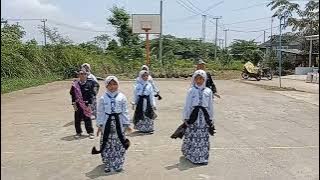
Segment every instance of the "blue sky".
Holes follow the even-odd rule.
[[[109,9],[114,5],[123,7],[130,13],[137,13],[141,14],[148,13],[159,13],[159,8],[160,0],[1,0],[1,18],[48,18],[47,25],[50,27],[57,27],[60,33],[67,36],[75,42],[80,42],[89,40],[102,33],[93,31],[105,31],[112,37],[115,31],[110,24],[107,24],[106,18],[111,15]],[[201,36],[201,16],[187,10],[177,2],[180,1],[190,7],[197,8],[197,11],[206,9],[216,4],[219,4],[206,13],[211,16],[222,16],[219,25],[218,38],[224,39],[223,29],[227,28],[234,31],[228,31],[228,45],[234,39],[246,39],[244,40],[254,39],[261,42],[263,41],[263,31],[255,32],[235,32],[238,31],[253,31],[267,29],[266,37],[270,36],[271,18],[272,13],[266,5],[268,1],[262,0],[164,0],[164,16],[163,20],[164,26],[164,34],[169,34],[181,37],[185,37],[199,39]],[[24,21],[19,23],[26,28],[27,38],[34,38],[41,43],[43,42],[41,34],[37,28],[42,23],[39,21]],[[207,41],[214,41],[215,25],[208,20],[207,21],[206,35]],[[275,27],[279,25],[279,20],[275,19],[273,25]],[[274,27],[273,33],[278,33],[279,29]],[[254,19],[260,19],[260,20],[248,22],[242,22]],[[305,4],[305,1],[300,0],[300,3]]]

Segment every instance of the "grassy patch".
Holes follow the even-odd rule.
[[[61,78],[57,76],[48,76],[44,77],[26,78],[19,78],[5,79],[1,79],[1,94],[8,93],[14,91],[20,90],[25,88],[37,86],[41,85],[58,80],[62,79]]]
[[[235,70],[219,70],[221,71],[216,71],[212,74],[215,76],[213,76],[215,80],[224,80],[239,79],[241,78],[241,71]]]

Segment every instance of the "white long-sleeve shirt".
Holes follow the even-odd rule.
[[[109,117],[109,115],[107,114],[117,113],[121,114],[119,116],[120,122],[122,126],[129,126],[130,124],[130,119],[128,111],[128,104],[127,99],[123,93],[119,92],[115,99],[115,104],[111,103],[111,99],[106,92],[103,96],[100,97],[98,104],[96,123],[98,127],[103,127],[103,131],[105,126],[105,125]],[[114,97],[115,96],[108,94],[112,97]]]
[[[183,118],[184,120],[189,119],[192,112],[195,106],[203,106],[208,112],[210,120],[213,120],[213,108],[212,91],[208,88],[199,89],[195,87],[191,87],[188,91],[186,99],[186,101],[183,112]]]
[[[139,82],[137,83],[136,84],[134,90],[134,98],[135,104],[137,104],[139,99],[139,96],[143,96],[144,95],[149,96],[150,103],[152,107],[156,107],[156,104],[154,96],[154,91],[152,86],[151,83],[147,82],[143,84]],[[147,107],[146,100],[147,99],[144,99],[143,108],[144,112],[145,111]]]

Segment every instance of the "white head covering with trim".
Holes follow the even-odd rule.
[[[86,65],[88,67],[89,71],[91,71],[91,67],[90,64],[86,63],[85,63],[80,66],[84,68]]]
[[[206,87],[207,74],[206,73],[204,70],[199,70],[195,71],[192,77],[192,85],[198,88],[202,89]],[[204,79],[204,83],[200,86],[197,85],[195,81],[195,79],[198,75],[202,76]]]
[[[109,76],[105,79],[105,83],[106,87],[113,79],[119,86],[119,81],[117,77],[115,76]]]
[[[138,82],[142,84],[148,83],[146,82],[150,79],[149,78],[148,76],[148,80],[146,81],[144,81],[142,77],[144,74],[148,74],[149,75],[149,72],[145,70],[141,70],[139,73]]]
[[[119,82],[119,81],[117,77],[115,76],[108,76],[105,80],[105,85],[107,86],[112,80],[116,82],[118,85],[118,90],[114,92],[110,92],[107,88],[107,93],[113,96],[118,93],[119,89],[119,85],[120,87]]]
[[[149,67],[147,65],[143,65],[141,68],[142,71],[145,67],[147,71],[149,71]]]

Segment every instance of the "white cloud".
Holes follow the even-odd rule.
[[[41,16],[41,18],[47,16],[54,16],[59,14],[60,13],[60,9],[55,5],[47,1],[41,0],[5,0],[3,5],[4,7],[4,14],[6,17],[10,17],[33,18]]]
[[[62,8],[59,8],[59,5],[52,0],[1,0],[1,17],[6,19],[7,18],[39,19],[45,18],[48,19],[47,23],[47,27],[57,27],[60,34],[64,36],[68,36],[72,41],[77,42],[81,42],[91,40],[95,36],[102,34],[97,32],[92,32],[89,30],[96,30],[103,31],[107,29],[101,24],[98,24],[86,19],[80,19],[69,12],[65,12]],[[18,23],[23,26],[26,32],[26,39],[31,39],[35,38],[39,43],[43,43],[43,36],[38,27],[43,24],[39,21],[22,21]],[[13,21],[9,21],[9,23],[16,23]]]

